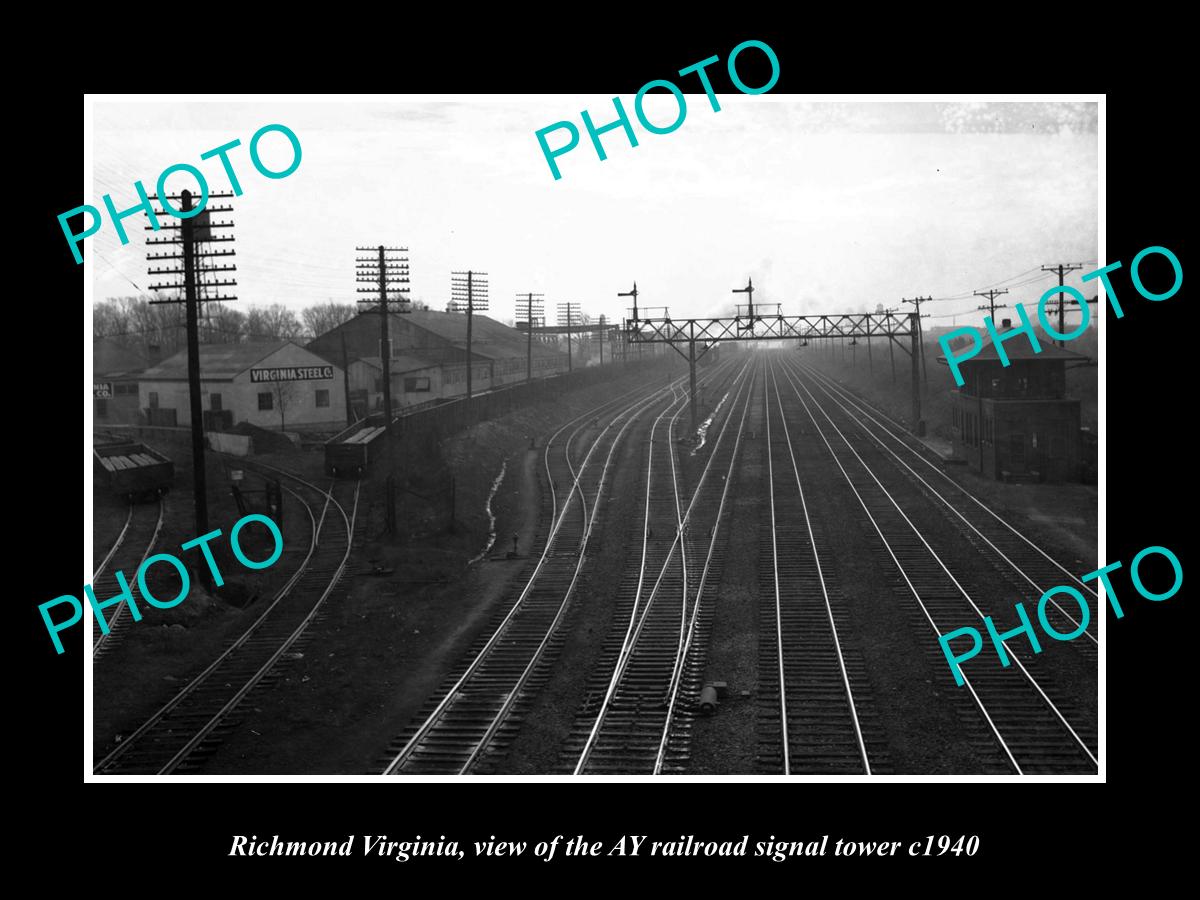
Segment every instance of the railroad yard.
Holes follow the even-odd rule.
[[[1098,767],[1097,594],[1077,579],[1097,562],[1079,550],[1095,546],[1094,516],[1066,529],[1022,514],[1034,486],[984,484],[942,458],[892,416],[848,389],[794,341],[751,352],[729,348],[697,371],[698,409],[690,409],[688,369],[669,357],[629,358],[558,393],[437,431],[435,454],[401,456],[409,479],[399,504],[409,530],[386,537],[380,472],[329,477],[318,444],[208,461],[212,527],[228,527],[238,516],[228,490],[234,467],[247,496],[273,482],[282,488],[284,554],[274,568],[194,593],[175,610],[149,609],[136,625],[123,608],[109,611],[111,632],[93,631],[94,762],[96,774],[791,774],[1095,774]],[[96,488],[95,585],[101,599],[118,593],[114,571],[132,575],[146,557],[192,538],[186,489],[127,505]],[[1015,602],[1034,608],[1045,589],[1074,585],[1091,605],[1091,623],[1081,638],[1032,654],[1021,637],[1008,641],[1009,667],[985,653],[964,667],[967,684],[957,687],[937,636],[992,616],[1000,632],[1016,627]],[[1051,603],[1048,618],[1061,633],[1074,630],[1079,610]],[[189,456],[177,453],[176,484],[190,481]],[[449,520],[440,510],[449,484]]]
[[[83,591],[43,597],[37,607],[48,654],[86,653],[88,778],[307,775],[411,779],[514,776],[1103,777],[1098,593],[1106,454],[1103,318],[1169,300],[1182,286],[1181,259],[1159,243],[1105,263],[1102,99],[769,96],[782,65],[767,41],[739,38],[712,85],[691,53],[648,69],[637,94],[580,108],[581,129],[541,95],[296,97],[293,102],[97,97],[86,118],[96,182],[57,216],[72,266],[89,266],[90,471],[84,507],[92,529]],[[687,102],[660,73],[697,74],[705,92],[681,135]],[[1142,597],[1138,560],[1170,552],[1151,544],[1126,569]]]

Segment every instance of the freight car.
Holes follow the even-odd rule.
[[[93,447],[94,471],[97,478],[106,483],[113,493],[132,502],[145,498],[156,499],[167,493],[172,485],[174,478],[173,462],[155,450],[141,443],[133,442],[99,444]]]
[[[381,414],[367,417],[346,428],[325,443],[325,471],[330,477],[364,475],[370,463],[384,449],[384,419]]]

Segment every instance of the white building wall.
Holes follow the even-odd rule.
[[[213,409],[212,394],[220,394],[222,409],[231,411],[233,423],[246,421],[264,428],[280,429],[281,421],[277,389],[281,386],[288,395],[282,420],[285,427],[326,425],[343,426],[346,420],[345,393],[342,370],[334,366],[333,378],[282,382],[252,382],[249,368],[231,381],[201,380],[202,408],[206,411]],[[191,423],[187,381],[143,381],[139,388],[139,406],[144,409],[150,406],[150,392],[157,392],[159,408],[175,408],[177,425],[186,427]],[[329,367],[329,363],[299,346],[287,345],[277,352],[254,364],[255,369],[295,367]],[[259,408],[259,394],[271,394],[271,408],[264,410]],[[320,399],[328,405],[318,405],[317,391],[327,392]]]

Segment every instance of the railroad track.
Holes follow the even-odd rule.
[[[673,380],[666,387],[605,403],[568,422],[552,435],[544,447],[543,464],[549,488],[551,525],[543,549],[517,598],[471,649],[466,658],[424,706],[413,723],[388,747],[383,774],[467,773],[488,754],[499,754],[510,744],[532,697],[541,689],[560,644],[559,627],[580,578],[615,453],[624,435],[645,412],[681,397],[684,379]],[[576,442],[588,447],[577,464],[571,451]]]
[[[228,717],[254,688],[273,682],[287,653],[297,646],[327,599],[346,590],[340,583],[353,543],[361,483],[354,483],[349,513],[334,496],[334,490],[350,491],[349,484],[325,490],[295,475],[264,464],[250,464],[251,468],[267,469],[294,482],[299,489],[285,488],[303,504],[312,525],[311,540],[304,561],[256,619],[230,646],[134,732],[110,750],[92,770],[97,774],[151,773],[160,774],[197,772],[234,724]]]
[[[855,657],[848,663],[834,608],[843,601],[827,570],[829,558],[813,528],[792,437],[773,366],[764,377],[763,416],[766,457],[767,495],[760,532],[760,563],[760,589],[759,742],[756,764],[761,771],[777,774],[872,774],[872,765],[860,718],[868,697],[865,673]]]
[[[1090,621],[1086,630],[1075,643],[1077,650],[1093,661],[1097,658],[1098,609],[1096,592],[1093,586],[1082,581],[1079,575],[1060,563],[943,471],[940,465],[928,459],[926,448],[909,435],[904,428],[848,391],[831,378],[808,366],[800,365],[799,370],[867,436],[935,500],[1013,590],[1013,599],[1036,603],[1043,592],[1056,585],[1068,584],[1080,592],[1088,602]],[[1074,604],[1063,605],[1053,598],[1047,608],[1047,619],[1059,633],[1072,633],[1079,626],[1081,613]]]
[[[122,592],[114,573],[119,571],[123,573],[128,584],[135,590],[137,570],[150,555],[160,535],[165,513],[165,500],[160,498],[152,508],[148,505],[130,504],[124,526],[110,549],[93,574],[92,589],[98,601],[103,602]],[[132,617],[126,611],[127,604],[123,601],[110,609],[97,613],[92,609],[93,660],[100,660],[120,643],[126,634]],[[105,616],[108,632],[102,632],[99,616]]]
[[[788,365],[779,367],[790,387],[785,403],[797,417],[807,417],[861,506],[880,541],[879,561],[895,571],[893,587],[897,599],[915,600],[917,617],[934,633],[926,644],[932,665],[950,677],[936,637],[964,625],[978,625],[985,614],[980,604],[1002,605],[1003,586],[985,597],[977,582],[978,553],[939,551],[932,542],[940,542],[947,528],[930,522],[930,500],[911,480],[898,479],[888,457],[874,444],[852,441],[834,417],[840,410],[826,408]],[[1095,734],[1065,702],[1052,698],[1052,686],[1042,684],[1032,671],[1024,650],[1008,645],[1012,666],[1002,667],[994,660],[971,668],[963,688],[978,709],[977,732],[983,736],[976,749],[984,767],[1023,773],[1091,773],[1097,770]],[[847,431],[853,426],[843,418]],[[998,620],[997,627],[1011,627]]]
[[[700,612],[708,580],[718,578],[723,557],[718,551],[720,526],[737,456],[749,387],[747,362],[733,381],[731,402],[689,501],[676,455],[675,424],[687,407],[687,397],[663,411],[653,425],[647,452],[646,483],[638,566],[624,581],[617,597],[615,624],[589,684],[588,694],[563,751],[573,774],[596,773],[656,774],[683,769],[687,760],[687,740],[703,668],[704,641],[695,640],[703,628]],[[708,477],[712,471],[726,471],[719,484]],[[730,423],[737,419],[734,437],[726,439]]]

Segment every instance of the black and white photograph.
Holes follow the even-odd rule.
[[[688,84],[636,96],[339,97],[222,99],[101,96],[90,99],[91,205],[62,220],[66,251],[89,259],[91,582],[83,597],[43,609],[49,643],[87,642],[91,776],[799,776],[804,778],[1098,776],[1101,771],[1100,566],[1104,307],[1098,97],[1067,100],[814,99],[729,88],[712,97]],[[1139,261],[1140,285],[1161,295],[1171,289],[1173,256],[1155,251]],[[1139,560],[1148,593],[1170,590],[1170,553]]]

